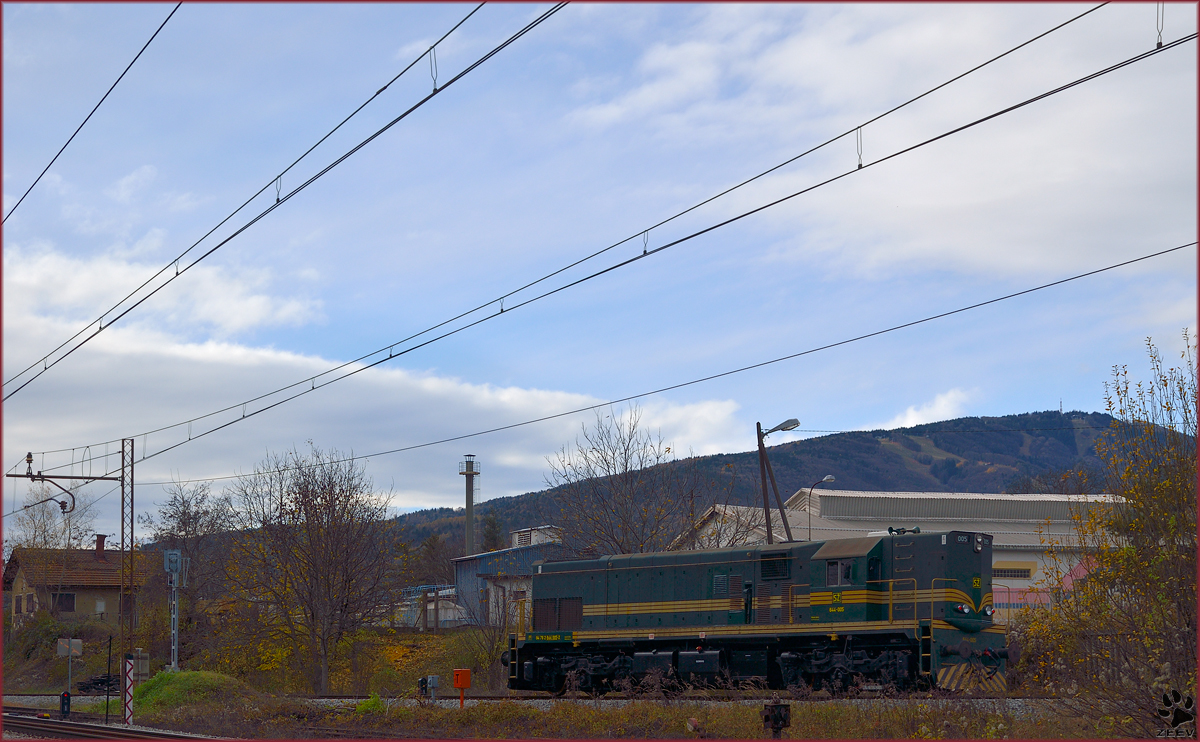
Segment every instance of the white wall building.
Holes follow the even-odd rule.
[[[995,605],[1002,620],[1014,609],[1027,604],[1046,602],[1048,593],[1038,584],[1046,578],[1047,548],[1052,542],[1060,545],[1071,559],[1081,555],[1073,535],[1072,513],[1116,501],[1112,495],[1069,496],[1065,495],[919,492],[865,492],[816,489],[810,508],[808,489],[801,490],[784,502],[793,541],[821,541],[862,536],[874,531],[886,531],[888,527],[920,528],[922,532],[955,530],[993,534],[993,589]],[[671,548],[683,548],[691,541],[701,548],[766,542],[766,532],[762,507],[716,506],[701,517],[696,529],[677,538]],[[781,543],[787,539],[777,509],[771,510],[772,539]]]

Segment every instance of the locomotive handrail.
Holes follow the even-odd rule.
[[[889,624],[894,623],[893,614],[894,590],[893,592],[894,582],[913,582],[914,625],[914,629],[919,631],[919,622],[917,618],[917,611],[915,610],[916,596],[918,584],[915,577],[909,578],[898,578],[874,580],[868,580],[867,583],[888,583],[889,612],[889,616],[888,620]]]
[[[934,583],[937,581],[958,582],[957,578],[931,578],[930,597],[930,616],[931,628],[934,617],[934,604],[936,600],[935,587]],[[942,596],[944,601],[946,596]]]

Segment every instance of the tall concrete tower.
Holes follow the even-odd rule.
[[[459,463],[459,474],[466,476],[465,498],[465,515],[466,519],[465,538],[465,555],[471,555],[476,553],[474,541],[473,503],[475,491],[475,478],[480,472],[474,454],[465,454],[464,461]]]

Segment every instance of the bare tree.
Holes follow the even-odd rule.
[[[692,550],[725,548],[761,542],[760,531],[765,528],[765,519],[761,507],[732,506],[727,504],[718,504],[712,506],[698,521],[693,529],[687,530],[671,544],[671,550]]]
[[[252,474],[238,478],[228,491],[233,504],[232,521],[240,532],[233,541],[227,577],[245,600],[258,604],[274,620],[277,631],[312,658],[312,688],[318,693],[328,693],[331,655],[342,638],[384,615],[389,603],[387,580],[395,540],[384,522],[389,498],[376,495],[361,465],[332,449],[325,453],[314,446],[308,456],[294,451],[268,457]]]
[[[512,595],[513,587],[512,582],[500,579],[487,586],[484,600],[477,601],[459,596],[459,603],[472,626],[461,635],[471,655],[475,671],[483,675],[483,685],[490,688],[504,688],[506,683],[506,673],[500,663],[501,654],[508,648],[509,633],[518,630],[518,600]]]
[[[214,597],[220,589],[220,580],[224,572],[224,551],[220,548],[222,537],[230,528],[231,506],[226,498],[211,497],[210,483],[200,482],[190,486],[177,482],[165,487],[169,498],[159,506],[157,516],[148,513],[138,517],[139,522],[148,528],[154,542],[165,549],[178,549],[189,562],[187,586],[181,592],[190,599]]]
[[[24,498],[25,506],[14,514],[11,530],[5,533],[6,550],[10,552],[12,548],[45,549],[81,548],[92,539],[95,516],[94,498],[81,492],[75,492],[75,509],[65,514],[56,504],[49,502],[34,504],[51,497],[61,497],[61,492],[43,483],[33,483]]]
[[[565,446],[553,459],[548,459],[550,473],[546,478],[552,502],[557,505],[556,524],[562,528],[563,545],[569,552],[580,555],[637,553],[664,550],[675,536],[691,524],[713,504],[714,491],[688,460],[677,460],[659,434],[652,434],[640,428],[641,409],[632,406],[625,416],[598,413],[593,427],[584,426],[574,448]]]

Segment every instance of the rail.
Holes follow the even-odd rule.
[[[54,720],[21,715],[7,711],[2,714],[4,731],[30,735],[37,738],[139,740],[193,740],[214,738],[171,732],[133,728],[123,725],[107,725]]]

